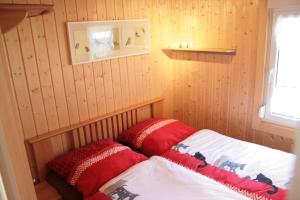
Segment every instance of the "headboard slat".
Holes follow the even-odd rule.
[[[117,116],[113,116],[112,119],[113,124],[112,122],[113,128],[113,136],[114,140],[116,140],[119,134],[118,127]]]
[[[96,131],[97,139],[102,139],[102,130],[101,121],[98,121],[96,124]]]
[[[135,105],[89,120],[64,128],[57,130],[26,140],[26,142],[33,150],[30,155],[34,157],[34,162],[32,165],[36,168],[33,177],[39,181],[43,181],[47,172],[46,164],[55,157],[64,153],[71,149],[84,146],[100,139],[108,139],[108,138],[116,140],[120,134],[140,121],[154,117],[158,117],[162,116],[162,112],[155,111],[156,105],[160,105],[163,100],[162,98],[158,98]],[[68,144],[68,148],[65,148],[64,144]],[[156,116],[152,114],[156,112]],[[57,142],[61,140],[60,144]],[[45,151],[41,150],[45,148]]]
[[[72,132],[73,139],[74,143],[74,147],[77,148],[81,145],[80,144],[78,136],[78,129],[74,129]]]
[[[86,143],[85,135],[84,128],[85,127],[80,127],[79,130],[79,136],[80,146],[84,146]]]
[[[136,109],[135,112],[135,116],[134,116],[136,124],[137,122],[138,124],[138,118],[139,120],[138,113],[139,112],[138,109]]]
[[[120,114],[117,116],[118,128],[118,133],[121,134],[122,133],[124,129],[122,121],[122,114]]]
[[[127,128],[130,128],[132,126],[132,122],[131,113],[129,110],[126,114],[127,122]]]
[[[132,125],[135,125],[137,123],[136,114],[136,110],[132,110],[131,115],[132,121]]]
[[[107,124],[106,120],[107,121],[105,118],[102,122],[102,131],[103,139],[107,139],[108,137],[108,133],[109,135],[108,131]]]
[[[97,126],[95,128],[97,140],[100,140],[101,138],[101,127],[100,122],[96,122],[95,126]]]
[[[114,139],[113,132],[113,128],[112,121],[111,117],[106,120],[107,124],[108,134],[108,138]]]
[[[122,124],[123,130],[127,130],[128,125],[126,124],[128,124],[127,121],[127,117],[126,113],[123,113],[121,117],[122,117]]]
[[[91,134],[90,125],[86,125],[84,128],[85,132],[86,144],[90,144],[92,141]]]
[[[91,132],[92,142],[94,142],[98,140],[96,128],[97,124],[97,122],[90,125]]]

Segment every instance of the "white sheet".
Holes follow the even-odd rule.
[[[227,161],[241,164],[242,169],[238,167],[235,172],[237,174],[241,177],[246,177],[254,179],[261,173],[272,180],[274,185],[285,189],[288,187],[293,176],[294,167],[296,159],[295,155],[251,143],[242,141],[225,136],[210,130],[201,130],[181,142],[182,146],[186,145],[186,148],[180,146],[179,151],[182,153],[186,153],[193,155],[197,152],[199,152],[206,157],[206,161],[219,167]],[[230,167],[226,166],[223,168],[230,171]],[[243,164],[245,164],[243,169]]]
[[[122,174],[111,180],[99,189],[107,195],[116,190],[122,186],[133,195],[135,200],[186,200],[184,199],[193,200],[243,200],[248,198],[218,183],[213,180],[201,175],[169,161],[161,157],[154,156],[148,160],[138,164],[126,171]],[[117,199],[120,197],[116,194],[112,195],[112,199]],[[131,199],[127,197],[119,199]],[[134,196],[136,193],[139,196]]]

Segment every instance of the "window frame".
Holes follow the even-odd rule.
[[[257,30],[258,34],[257,40],[256,65],[254,95],[253,101],[252,122],[252,128],[254,132],[267,133],[279,136],[285,138],[295,139],[296,135],[296,129],[284,125],[280,125],[262,120],[261,115],[261,109],[266,103],[266,88],[267,82],[266,78],[266,73],[268,73],[268,62],[267,62],[269,46],[269,41],[272,22],[273,11],[274,9],[269,9],[268,6],[267,1],[259,1],[258,20],[259,18]],[[297,7],[300,8],[300,6]]]
[[[2,176],[1,175],[1,171],[0,173],[0,199],[7,200],[7,197],[3,182]]]
[[[265,97],[266,101],[264,111],[262,119],[264,121],[293,128],[296,128],[299,122],[299,120],[295,120],[287,117],[274,114],[271,113],[271,101],[273,93],[274,85],[276,80],[277,70],[278,52],[279,50],[276,44],[275,32],[274,31],[278,17],[286,15],[300,15],[300,8],[296,7],[296,8],[273,9],[271,13],[270,28],[268,46],[267,68],[268,68],[266,75],[266,80],[267,80],[265,92]]]

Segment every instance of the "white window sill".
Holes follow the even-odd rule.
[[[264,120],[258,117],[254,117],[253,121],[252,122],[252,128],[255,130],[261,131],[269,133],[280,136],[286,138],[295,139],[296,133],[296,129],[294,128],[289,127],[272,123]]]

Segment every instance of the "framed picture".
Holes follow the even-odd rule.
[[[150,53],[150,29],[148,20],[118,20],[114,21],[98,21],[76,22],[68,22],[68,27],[69,43],[70,47],[72,64],[79,64],[108,59],[128,56],[133,55],[138,55]]]

